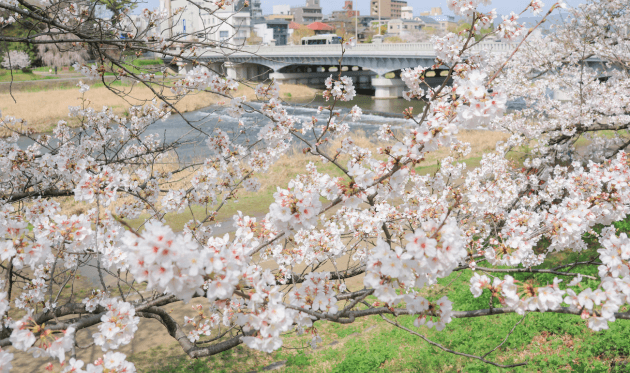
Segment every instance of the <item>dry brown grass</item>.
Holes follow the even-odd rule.
[[[462,130],[456,136],[459,140],[470,144],[471,150],[470,154],[467,156],[470,158],[476,158],[481,157],[482,154],[494,151],[498,141],[507,141],[509,134],[505,132],[477,130]],[[437,161],[449,155],[450,150],[447,146],[437,151],[428,154],[423,165],[433,165],[437,163]]]
[[[23,119],[28,122],[23,130],[30,128],[35,132],[49,132],[59,120],[68,120],[68,106],[81,106],[81,94],[76,90],[59,89],[34,92],[13,92],[14,101],[10,94],[0,94],[0,110],[3,114]],[[84,96],[90,101],[90,106],[96,109],[100,109],[105,106],[110,106],[117,115],[124,115],[130,106],[150,102],[155,96],[149,88],[142,86],[132,87],[116,87],[126,91],[129,95],[124,99],[105,87],[98,87],[90,89]],[[221,96],[206,92],[201,92],[187,95],[174,106],[181,112],[189,112],[222,102],[228,101]],[[315,90],[305,86],[286,84],[281,86],[281,96],[289,92],[293,98],[309,98],[314,96]],[[253,88],[242,85],[234,95],[247,96],[248,100],[256,99]],[[0,128],[0,137],[10,135],[8,130]]]

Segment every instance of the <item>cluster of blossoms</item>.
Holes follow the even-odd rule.
[[[297,323],[298,327],[313,324],[308,315],[298,316],[299,312],[288,308],[283,303],[283,294],[276,285],[275,276],[268,270],[263,270],[257,266],[250,266],[244,276],[245,282],[255,290],[246,298],[242,308],[247,310],[237,315],[235,322],[242,327],[245,332],[256,332],[251,336],[243,337],[243,342],[251,348],[266,352],[272,352],[282,346],[281,334],[291,329],[294,323]]]
[[[62,363],[65,359],[65,353],[71,350],[74,345],[74,339],[75,327],[70,327],[60,333],[55,333],[49,329],[45,329],[42,325],[37,324],[30,314],[26,314],[22,319],[16,321],[11,325],[12,331],[9,338],[14,348],[32,353],[34,357],[52,357],[56,358]],[[9,354],[4,354],[3,357],[9,358]]]
[[[71,358],[60,373],[135,373],[136,371],[134,364],[126,360],[126,355],[119,352],[108,351],[103,356],[92,363],[87,365],[86,369],[82,369],[85,365],[84,361]]]
[[[384,240],[380,239],[368,255],[367,262],[367,271],[364,281],[365,285],[375,289],[374,295],[381,301],[392,306],[404,300],[408,311],[415,313],[422,313],[426,311],[431,311],[430,315],[436,317],[440,320],[429,325],[442,329],[446,323],[450,322],[451,302],[444,298],[439,301],[441,311],[437,313],[437,308],[429,307],[429,303],[423,298],[416,294],[413,289],[420,289],[427,285],[435,283],[437,278],[447,277],[457,266],[467,254],[461,236],[454,219],[447,219],[440,223],[436,221],[427,221],[413,233],[408,234],[404,239],[408,242],[405,248],[399,247],[392,250]],[[423,322],[424,318],[419,317],[419,323]],[[401,294],[397,293],[396,289],[400,289]]]
[[[141,237],[127,231],[124,239],[127,247],[131,248],[128,259],[129,269],[137,281],[147,281],[147,288],[178,295],[183,299],[187,301],[191,299],[195,292],[200,291],[204,281],[205,268],[208,264],[207,250],[200,250],[198,244],[189,237],[174,233],[170,227],[164,225],[160,222],[148,222]]]
[[[89,203],[97,200],[104,206],[108,206],[116,197],[116,192],[119,186],[125,182],[122,176],[117,172],[111,172],[113,171],[105,166],[98,175],[94,175],[90,173],[85,173],[77,185],[74,191],[75,200],[79,201],[83,200]]]
[[[35,269],[37,265],[41,264],[51,255],[50,243],[43,240],[40,242],[33,242],[28,238],[29,231],[27,222],[12,222],[0,230],[0,237],[4,237],[4,241],[0,241],[0,260],[5,261],[10,260],[17,270],[23,268],[26,263],[31,269]]]
[[[315,263],[322,263],[331,258],[337,258],[343,255],[346,247],[341,237],[343,230],[343,226],[335,222],[325,222],[324,229],[310,230],[300,230],[295,234],[296,247],[289,257],[285,252],[285,258],[289,259],[287,264],[303,262],[308,265]]]
[[[530,4],[531,10],[532,8],[532,13],[535,15],[539,14],[542,10],[544,6],[544,3],[540,0],[532,0]]]
[[[352,121],[358,121],[360,118],[362,114],[362,109],[356,105],[354,106],[353,106],[350,112],[352,119]]]
[[[478,70],[473,70],[468,72],[465,76],[456,79],[455,88],[455,93],[460,95],[463,105],[458,107],[459,121],[463,127],[474,128],[488,123],[498,117],[501,116],[506,108],[507,96],[503,93],[497,92],[489,93],[484,84],[487,77],[484,73]]]
[[[559,288],[559,284],[562,280],[555,278],[553,284],[538,288],[526,283],[521,284],[520,289],[514,278],[508,275],[502,280],[495,278],[491,286],[488,277],[484,275],[480,276],[476,273],[470,280],[471,286],[471,291],[475,297],[480,296],[484,288],[488,288],[493,292],[493,296],[498,295],[502,303],[514,308],[516,312],[522,315],[527,311],[538,311],[543,312],[557,309],[561,306],[565,292]],[[524,296],[521,299],[521,292]]]
[[[288,190],[279,188],[273,196],[276,201],[270,205],[269,219],[280,229],[309,229],[314,226],[319,212],[322,206],[319,197],[319,190],[312,188],[312,186],[296,181],[291,181],[288,186]]]
[[[327,101],[331,98],[335,100],[346,101],[351,101],[355,97],[356,93],[351,77],[346,76],[342,76],[338,79],[333,79],[332,75],[325,80],[326,90],[323,92],[323,96]]]
[[[351,49],[355,47],[357,43],[357,41],[355,37],[351,37],[343,41],[342,46],[343,44],[344,49]]]
[[[476,11],[479,5],[489,5],[491,2],[491,0],[448,0],[447,3],[448,8],[453,11],[457,15],[470,17]]]
[[[214,92],[223,93],[227,93],[238,88],[238,82],[229,77],[222,77],[212,72],[205,67],[201,66],[197,66],[188,71],[185,78],[176,81],[171,88],[172,92],[179,95],[185,94],[193,90],[204,90],[209,89]]]
[[[114,298],[105,298],[100,300],[99,304],[106,309],[106,313],[100,318],[102,322],[99,326],[99,332],[92,335],[95,344],[101,347],[103,351],[118,349],[120,346],[129,344],[133,338],[135,333],[138,329],[139,317],[135,316],[135,309],[130,303],[118,300]]]
[[[280,93],[280,88],[277,82],[273,81],[269,84],[258,84],[255,90],[255,94],[260,98],[270,99],[274,98],[278,98]]]
[[[193,305],[192,308],[197,311],[197,315],[191,318],[185,316],[184,320],[184,324],[187,325],[192,326],[192,328],[188,333],[188,337],[190,341],[194,343],[199,340],[202,335],[210,336],[212,332],[212,329],[216,328],[219,325],[221,318],[219,314],[215,313],[209,316],[204,315],[203,305]]]
[[[85,76],[90,79],[97,79],[100,77],[100,73],[99,68],[95,65],[88,66],[84,64],[80,64],[76,63],[72,66],[75,70],[75,71],[79,72]]]
[[[330,274],[325,272],[321,273],[310,272],[300,287],[294,290],[289,293],[289,303],[298,307],[333,315],[338,312],[337,301],[336,297],[337,291],[341,291],[345,290],[345,285],[338,285],[329,280]]]
[[[424,83],[424,78],[425,68],[419,66],[412,69],[403,69],[401,73],[401,79],[410,90],[403,93],[403,98],[409,101],[412,99],[418,99],[422,98],[425,94],[424,88],[428,88],[428,84]],[[423,83],[426,87],[420,87]]]
[[[414,295],[409,295],[404,299],[407,303],[407,309],[415,314],[422,314],[414,320],[414,326],[419,327],[423,325],[429,328],[435,327],[439,331],[443,330],[452,319],[452,302],[445,296],[433,302],[428,301],[422,297]]]
[[[508,16],[502,16],[502,23],[498,26],[499,35],[506,40],[513,41],[522,35],[522,33],[524,26],[517,23],[519,16],[513,12]]]
[[[436,59],[449,66],[461,61],[461,51],[464,44],[464,39],[458,35],[453,33],[449,33],[443,37],[434,36],[431,41],[434,45],[434,49],[436,53]],[[412,89],[414,87],[408,87]]]

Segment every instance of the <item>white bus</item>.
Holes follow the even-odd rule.
[[[311,45],[334,44],[341,44],[342,37],[338,36],[334,34],[322,34],[309,37],[305,37],[301,39],[301,45]]]

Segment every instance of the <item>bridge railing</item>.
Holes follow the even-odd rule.
[[[235,54],[243,53],[261,55],[278,55],[309,54],[323,52],[332,53],[341,51],[341,45],[297,45],[275,46],[246,45],[240,48],[238,52],[231,52]],[[402,52],[409,54],[414,52],[426,54],[430,54],[434,53],[434,43],[382,43],[380,44],[358,44],[347,52],[347,54],[377,52]],[[476,50],[480,50],[487,49],[493,52],[507,52],[512,51],[516,44],[511,43],[493,42],[484,42],[476,45],[471,49]],[[207,52],[212,52],[210,48]],[[219,52],[220,48],[215,50]]]

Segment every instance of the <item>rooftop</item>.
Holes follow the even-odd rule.
[[[333,31],[334,29],[335,28],[327,24],[320,22],[314,22],[306,26],[310,29],[314,31]]]
[[[445,21],[449,21],[454,22],[454,18],[453,16],[445,15],[440,15],[436,16],[430,16],[430,17],[439,22]]]
[[[438,22],[433,18],[429,16],[419,16],[415,18],[419,18],[422,21],[427,24],[437,24]]]

